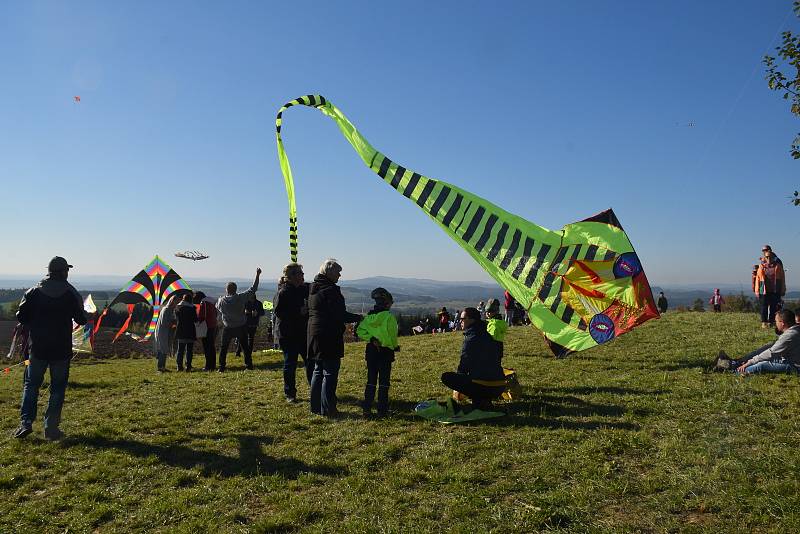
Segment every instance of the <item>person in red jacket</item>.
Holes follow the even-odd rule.
[[[212,371],[216,369],[216,353],[215,344],[217,329],[217,312],[214,300],[207,297],[201,290],[195,293],[194,303],[197,305],[198,322],[204,322],[207,328],[205,337],[201,338],[205,359],[205,365],[202,371]]]
[[[504,293],[504,300],[505,318],[508,325],[511,326],[513,325],[515,318],[515,307],[516,301],[507,289]]]
[[[715,288],[712,296],[709,301],[710,306],[711,305],[714,312],[721,312],[721,307],[725,302],[723,297],[720,292],[721,289]]]

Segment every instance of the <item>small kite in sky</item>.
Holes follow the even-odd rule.
[[[81,97],[79,96],[75,96],[73,97],[74,103],[80,103],[81,101]]]
[[[204,260],[210,257],[204,253],[197,251],[185,251],[183,252],[176,252],[175,255],[177,257],[191,260],[196,261]]]

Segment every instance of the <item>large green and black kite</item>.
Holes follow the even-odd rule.
[[[298,244],[298,225],[292,173],[281,136],[282,114],[290,106],[301,105],[315,108],[334,120],[366,165],[394,189],[416,204],[479,263],[495,280],[526,308],[533,325],[542,331],[556,354],[582,350],[607,342],[658,315],[642,265],[621,225],[611,209],[554,231],[536,225],[452,184],[426,177],[391,160],[371,146],[339,109],[321,95],[307,95],[286,103],[277,113],[276,126],[278,154],[289,201],[290,236],[290,258],[297,262]]]

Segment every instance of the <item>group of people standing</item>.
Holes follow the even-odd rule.
[[[170,299],[162,309],[157,320],[154,338],[154,347],[158,372],[165,372],[167,356],[171,351],[173,335],[172,330],[174,325],[174,336],[178,345],[176,356],[177,370],[189,372],[193,370],[193,346],[199,338],[202,344],[205,360],[203,371],[214,371],[225,372],[227,365],[227,355],[232,341],[237,340],[237,355],[244,353],[245,370],[253,370],[252,353],[256,331],[260,317],[264,315],[263,305],[256,297],[261,271],[258,267],[252,287],[243,292],[237,293],[237,283],[229,282],[226,286],[226,293],[215,302],[201,291],[193,292],[189,291]],[[222,326],[222,335],[217,364],[216,338],[220,322]]]
[[[310,408],[313,413],[333,418],[338,415],[336,390],[344,351],[344,332],[348,323],[358,323],[357,334],[368,343],[365,350],[367,376],[363,406],[365,414],[370,413],[377,389],[378,396],[377,413],[382,416],[388,412],[388,394],[392,363],[397,346],[397,321],[389,311],[393,302],[391,294],[383,288],[377,288],[370,293],[376,305],[367,316],[347,312],[344,298],[337,283],[341,277],[342,267],[335,259],[328,259],[322,264],[312,283],[306,283],[302,265],[293,262],[285,266],[274,301],[275,339],[283,355],[284,394],[288,403],[297,403],[296,371],[298,359],[302,359],[306,377],[310,390]]]

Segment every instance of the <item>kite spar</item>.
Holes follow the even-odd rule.
[[[279,110],[276,119],[277,150],[289,202],[289,240],[291,261],[298,261],[298,222],[292,173],[281,135],[283,112],[295,105],[313,107],[334,120],[342,133],[368,167],[395,190],[416,204],[519,302],[525,306],[533,325],[542,332],[557,355],[586,349],[609,341],[650,319],[658,317],[651,290],[638,257],[614,212],[610,209],[584,220],[564,226],[560,231],[549,230],[508,212],[486,200],[446,182],[426,177],[395,162],[372,147],[340,110],[321,95],[307,95],[288,102]]]

